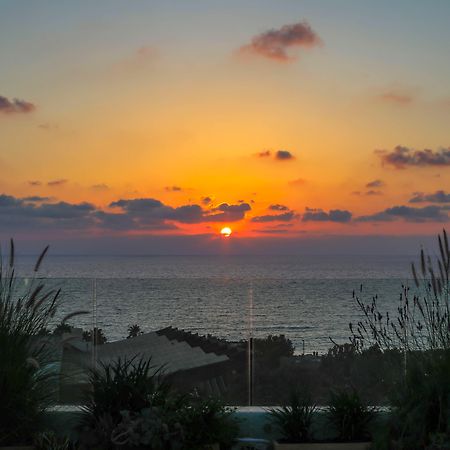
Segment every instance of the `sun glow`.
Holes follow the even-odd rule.
[[[227,227],[223,227],[225,228],[222,228],[220,232],[222,236],[227,237],[229,237],[232,233],[232,232],[231,228]]]

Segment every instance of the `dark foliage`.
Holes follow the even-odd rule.
[[[369,426],[374,417],[375,412],[373,408],[370,408],[363,403],[357,391],[353,390],[344,390],[340,391],[331,391],[327,415],[328,421],[334,426],[338,440],[348,442],[365,440],[369,438]]]
[[[270,414],[273,421],[281,433],[284,441],[291,443],[297,443],[306,442],[311,439],[311,428],[313,416],[316,406],[312,403],[310,395],[308,393],[297,390],[291,393],[288,405],[278,408],[270,410]]]

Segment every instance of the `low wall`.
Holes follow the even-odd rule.
[[[257,407],[237,407],[234,413],[239,422],[240,430],[239,437],[243,437],[263,439],[271,441],[280,438],[279,431],[270,420],[269,408]],[[53,409],[47,413],[46,418],[47,426],[58,434],[76,438],[76,427],[80,422],[82,415],[82,410],[78,407],[72,407],[62,406]],[[318,408],[314,414],[312,433],[316,439],[325,440],[334,438],[333,430],[328,424],[326,418],[326,408]],[[373,425],[374,430],[384,426],[388,418],[388,410],[385,408],[379,410]]]

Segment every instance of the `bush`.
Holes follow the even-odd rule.
[[[316,407],[311,401],[309,394],[297,390],[291,393],[289,405],[270,410],[270,414],[274,422],[282,434],[283,441],[291,443],[298,443],[310,441],[311,437],[310,433],[313,415]]]
[[[238,434],[239,430],[237,420],[232,417],[233,410],[224,406],[219,400],[212,398],[202,399],[194,395],[187,398],[187,402],[179,412],[179,421],[183,428],[184,432],[184,450],[197,450],[206,445],[211,445],[215,443],[220,444],[221,449],[227,449],[231,447]]]
[[[129,445],[137,438],[133,433],[143,432],[157,418],[164,425],[163,429],[169,429],[174,426],[173,417],[173,412],[179,410],[183,404],[183,397],[174,393],[169,385],[161,375],[161,368],[157,369],[151,365],[151,360],[140,359],[136,357],[129,359],[118,359],[108,364],[101,363],[99,370],[92,370],[90,374],[91,390],[87,397],[81,429],[80,445],[87,449],[95,448],[104,449],[110,449],[115,448],[111,436],[116,440],[120,440],[120,434],[126,440]],[[160,438],[164,441],[164,436],[153,430]],[[145,439],[142,435],[139,439]]]
[[[334,426],[338,440],[348,442],[365,440],[369,438],[369,426],[374,417],[375,410],[364,405],[358,393],[354,390],[348,391],[343,390],[341,391],[332,391],[330,395],[329,405],[327,413],[327,420]]]

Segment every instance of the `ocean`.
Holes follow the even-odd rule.
[[[395,311],[403,283],[410,283],[411,256],[322,256],[175,256],[49,256],[45,261],[40,276],[45,277],[48,284],[62,287],[62,301],[58,319],[72,311],[87,310],[88,314],[73,319],[71,324],[91,328],[94,324],[103,329],[109,341],[126,338],[128,326],[136,323],[145,331],[156,330],[170,325],[201,334],[211,334],[230,340],[246,339],[251,336],[262,337],[272,334],[283,334],[294,342],[297,352],[301,352],[304,346],[306,352],[326,352],[331,345],[330,338],[339,343],[349,342],[349,323],[359,319],[360,313],[352,296],[353,290],[359,293],[362,285],[362,296],[368,301],[376,294],[382,307],[391,312]],[[29,275],[35,257],[18,256],[18,270],[20,274]]]

